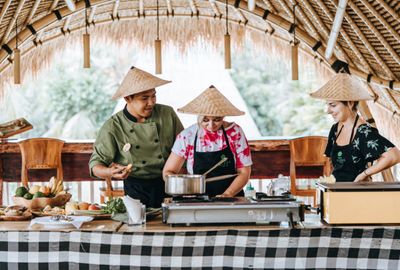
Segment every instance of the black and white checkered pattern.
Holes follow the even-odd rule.
[[[295,268],[299,269],[314,268],[347,269],[351,268],[364,269],[400,269],[400,229],[392,228],[359,229],[343,228],[323,228],[321,229],[297,229],[262,231],[227,230],[213,231],[152,233],[148,232],[142,233],[72,232],[48,232],[42,231],[0,232],[0,269],[97,269],[108,268],[124,269],[141,267],[146,269],[175,268],[207,268],[220,269],[225,268],[244,269],[282,269]]]

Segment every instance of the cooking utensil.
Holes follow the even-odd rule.
[[[225,157],[223,158],[211,168],[207,171],[204,173],[203,174],[204,177],[218,167],[222,164],[227,160],[227,157]]]
[[[230,174],[226,175],[219,176],[208,178],[205,179],[206,183],[222,180],[233,177],[239,175],[237,174]]]
[[[169,175],[166,177],[165,188],[165,193],[172,195],[189,195],[204,194],[206,191],[206,182],[210,182],[217,181],[229,178],[234,176],[237,174],[234,174],[219,176],[206,179],[206,175],[208,174],[222,164],[228,159],[224,158],[203,174],[202,175],[198,174],[192,174],[194,175],[186,174]]]

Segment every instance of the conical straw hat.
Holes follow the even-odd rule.
[[[211,86],[185,106],[177,110],[183,113],[200,115],[209,116],[237,116],[245,114],[238,109],[224,96],[213,86]]]
[[[318,90],[310,94],[311,97],[321,99],[339,101],[352,101],[369,100],[373,99],[365,88],[358,79],[354,77],[347,73],[338,73],[332,78],[323,86]]]
[[[115,94],[113,95],[112,99],[116,99],[125,97],[130,95],[135,94],[155,88],[171,82],[171,81],[164,80],[157,77],[136,67],[131,67]]]

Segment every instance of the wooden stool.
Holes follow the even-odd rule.
[[[21,151],[22,160],[21,179],[22,185],[28,187],[28,170],[33,169],[57,169],[57,176],[56,176],[58,180],[63,179],[63,171],[61,157],[62,149],[65,141],[49,138],[33,138],[31,139],[27,139],[18,143]]]
[[[291,155],[290,164],[291,192],[293,196],[298,196],[313,197],[313,201],[314,207],[316,204],[316,189],[311,189],[299,190],[296,185],[296,179],[298,178],[296,169],[300,167],[317,167],[321,168],[320,172],[316,176],[312,175],[311,177],[316,178],[323,175],[327,176],[330,175],[330,164],[328,158],[324,156],[324,152],[327,144],[327,138],[322,136],[308,136],[306,137],[297,138],[289,141],[290,147],[290,157]]]

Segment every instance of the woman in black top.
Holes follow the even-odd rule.
[[[359,117],[357,106],[359,100],[364,100],[371,99],[368,93],[361,87],[354,91],[354,81],[350,83],[354,78],[347,74],[337,74],[335,79],[346,86],[333,89],[327,86],[330,82],[319,90],[311,94],[312,97],[326,99],[327,105],[327,112],[331,114],[336,123],[332,127],[329,134],[325,155],[330,158],[333,165],[333,173],[337,182],[368,181],[371,175],[375,174],[400,162],[400,151],[388,140],[379,134],[378,130],[367,124],[363,119]],[[370,167],[367,166],[372,163]]]

